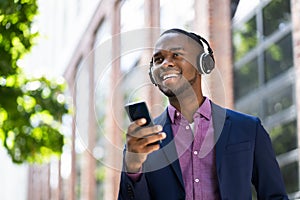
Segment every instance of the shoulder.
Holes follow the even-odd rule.
[[[252,141],[256,140],[258,134],[259,135],[266,135],[260,133],[264,132],[265,134],[265,130],[263,127],[261,123],[261,121],[258,117],[240,112],[235,110],[229,109],[225,109],[226,113],[226,115],[225,124],[222,133],[223,134],[229,133],[227,138],[229,142],[234,144],[238,141]]]
[[[243,121],[256,122],[254,123],[260,122],[260,119],[256,116],[251,115],[237,111],[236,110],[226,109],[226,112],[228,116],[232,119],[239,121]]]
[[[251,115],[234,110],[222,107],[212,103],[212,111],[213,109],[212,115],[221,115],[217,113],[223,112],[225,112],[224,113],[226,120],[232,121],[231,122],[231,123],[243,125],[248,124],[261,124],[261,120],[256,116]]]

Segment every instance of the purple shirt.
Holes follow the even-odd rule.
[[[212,119],[210,99],[206,98],[202,105],[198,109],[193,116],[194,121],[191,125],[184,117],[184,116],[171,105],[168,106],[168,110],[171,120],[175,143],[178,155],[186,193],[186,200],[213,200],[220,199],[216,170],[214,132]]]
[[[178,155],[184,183],[186,195],[186,200],[219,200],[220,196],[218,188],[218,184],[216,170],[214,132],[212,120],[210,99],[206,98],[202,105],[198,108],[193,117],[194,121],[192,125],[171,105],[168,106],[168,111],[172,124],[171,126],[173,131],[176,148]],[[141,176],[141,173],[126,173],[133,181],[138,181]]]

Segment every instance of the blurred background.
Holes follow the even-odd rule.
[[[41,135],[44,129],[36,130],[52,118],[51,126],[49,134],[59,134],[54,137],[62,137],[59,141],[52,139],[45,154],[43,148],[37,158],[32,150],[27,150],[29,156],[22,160],[22,148],[14,149],[18,133],[23,131],[12,129],[5,133],[5,122],[9,115],[4,103],[0,104],[0,135],[4,145],[0,147],[0,199],[9,200],[61,199],[108,200],[116,199],[119,186],[119,176],[122,163],[122,151],[124,144],[124,133],[129,122],[123,107],[125,103],[142,99],[146,100],[154,117],[164,110],[167,101],[150,82],[147,72],[153,45],[158,35],[162,30],[170,28],[181,28],[198,33],[208,40],[213,50],[216,61],[216,68],[211,75],[204,77],[204,93],[215,102],[226,107],[259,116],[270,135],[290,199],[300,199],[299,152],[300,110],[300,1],[294,0],[187,0],[183,1],[177,0],[56,0],[46,1],[38,0],[36,12],[29,30],[33,34],[38,33],[28,54],[17,59],[16,65],[22,70],[23,75],[36,81],[22,82],[20,87],[25,95],[18,99],[18,106],[28,113],[28,97],[34,97],[41,85],[48,86],[42,89],[42,99],[52,98],[52,94],[56,94],[54,103],[32,103],[36,117],[32,116],[24,135]],[[0,77],[0,87],[9,87],[9,76],[3,73]],[[0,21],[6,30],[10,30],[10,23],[3,21],[3,11],[0,15]],[[50,111],[41,115],[40,109],[48,106]],[[0,90],[2,100],[6,98],[5,90]],[[51,145],[60,143],[57,152]],[[53,82],[48,82],[40,78],[44,76]],[[20,144],[28,144],[26,137]],[[23,4],[30,1],[14,1]],[[59,87],[63,81],[65,87]],[[56,112],[61,114],[55,117]]]

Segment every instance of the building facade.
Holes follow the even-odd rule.
[[[220,105],[259,116],[270,134],[283,175],[287,189],[291,199],[299,197],[299,138],[300,88],[300,26],[299,22],[300,4],[298,0],[257,0],[240,11],[248,0],[241,0],[236,14],[232,20],[232,9],[237,1],[223,0],[184,0],[147,0],[143,1],[125,0],[101,0],[94,8],[89,23],[77,41],[64,74],[68,82],[74,105],[74,114],[65,154],[68,160],[57,161],[56,168],[45,167],[57,171],[58,182],[55,186],[48,184],[48,198],[41,199],[116,199],[119,187],[119,177],[122,166],[122,155],[126,128],[129,122],[123,107],[125,103],[143,99],[149,104],[151,114],[155,117],[163,110],[167,103],[165,99],[150,82],[147,73],[153,45],[158,35],[162,30],[175,27],[197,32],[209,41],[216,59],[216,68],[211,75],[203,77],[205,95]],[[62,178],[61,171],[69,166],[69,173]],[[31,184],[29,194],[33,193],[36,182]]]
[[[262,120],[264,125],[269,132],[278,161],[281,168],[287,191],[291,198],[299,197],[299,146],[298,142],[299,134],[299,91],[299,85],[299,52],[299,24],[296,19],[299,15],[299,3],[296,1],[274,0],[272,1],[253,1],[249,7],[254,9],[249,9],[238,18],[236,18],[232,26],[233,33],[234,91],[234,100],[236,109],[250,114],[258,115]]]

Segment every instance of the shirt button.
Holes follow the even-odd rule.
[[[187,124],[186,129],[190,129],[190,125],[189,127]]]
[[[198,177],[197,179],[196,177],[195,182],[198,183],[199,181]]]
[[[196,155],[199,153],[196,151],[193,152],[195,156]]]

